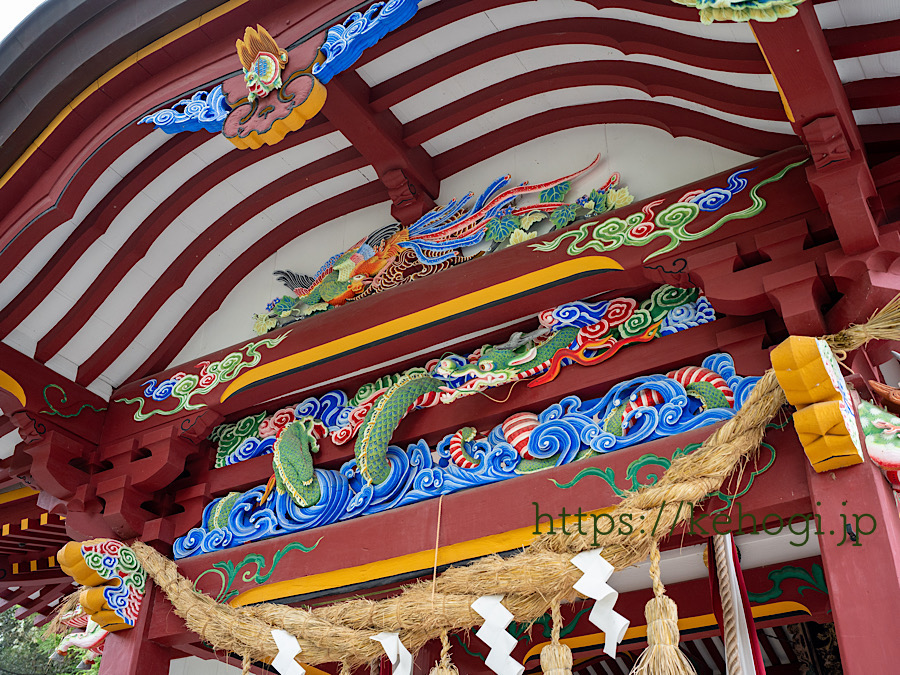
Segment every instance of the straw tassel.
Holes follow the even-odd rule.
[[[541,649],[540,658],[541,668],[544,675],[572,675],[573,658],[571,650],[568,646],[560,642],[560,632],[562,625],[560,606],[559,601],[554,601],[551,607],[552,624],[551,643]]]
[[[439,661],[431,670],[429,675],[460,675],[457,667],[451,663],[449,654],[450,646],[447,630],[441,633],[441,639],[442,647]]]
[[[648,635],[648,646],[636,663],[630,675],[697,675],[693,665],[679,649],[680,634],[677,623],[678,619],[676,603],[665,594],[665,589],[660,578],[660,552],[657,544],[653,541],[650,551],[650,573],[653,584],[654,597],[645,605]]]

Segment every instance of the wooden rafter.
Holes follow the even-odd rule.
[[[828,44],[811,2],[800,5],[797,17],[772,23],[752,22],[756,38],[782,94],[786,113],[795,131],[810,150],[815,166],[808,170],[809,181],[822,208],[830,215],[845,253],[856,253],[872,249],[879,243],[878,222],[882,214],[874,183],[865,156],[864,143],[839,76]]]
[[[385,110],[376,113],[369,104],[370,89],[358,74],[347,71],[328,84],[328,96],[323,112],[330,122],[347,137],[364,158],[369,161],[388,190],[393,202],[392,215],[407,226],[434,207],[434,198],[439,194],[440,182],[435,174],[430,156],[420,147],[410,148],[403,143],[403,127],[391,111]]]

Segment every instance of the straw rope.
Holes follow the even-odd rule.
[[[278,653],[270,631],[278,627],[298,637],[304,661],[312,665],[340,661],[361,665],[381,656],[381,646],[369,638],[374,632],[400,632],[402,641],[413,653],[444,631],[467,630],[483,622],[470,605],[481,595],[504,594],[504,604],[519,621],[534,621],[548,611],[548,598],[576,599],[572,586],[583,574],[569,561],[576,553],[593,548],[593,535],[565,536],[557,533],[538,538],[529,549],[511,558],[487,557],[467,566],[452,568],[437,577],[440,590],[433,592],[432,581],[411,585],[396,597],[379,601],[356,599],[313,610],[269,604],[240,608],[217,604],[213,599],[194,591],[190,581],[179,575],[176,564],[140,542],[131,545],[140,563],[168,597],[189,628],[214,647],[266,662]],[[786,401],[771,370],[757,384],[744,406],[693,453],[676,459],[658,483],[626,496],[611,514],[616,519],[628,512],[634,521],[658,517],[657,538],[691,517],[691,508],[679,505],[696,504],[714,490],[755,451],[763,437],[766,425]],[[616,532],[598,538],[598,544],[604,546],[604,556],[618,571],[639,562],[648,556],[654,537],[649,532],[626,535]]]
[[[450,646],[449,637],[447,631],[443,631],[440,636],[442,647],[438,664],[435,665],[428,675],[460,675],[457,667],[451,663],[449,654],[450,650]]]
[[[726,547],[725,535],[715,535],[713,539],[715,564],[721,600],[723,619],[723,640],[725,648],[729,675],[742,675],[742,670],[738,648],[738,639],[735,602],[729,578],[725,547]]]
[[[552,626],[551,633],[551,642],[543,647],[540,653],[540,662],[543,675],[572,675],[573,657],[571,650],[568,646],[560,642],[560,635],[562,624],[561,610],[559,601],[554,601],[551,605]]]
[[[71,631],[71,627],[62,622],[63,617],[78,606],[80,594],[85,588],[80,586],[78,589],[70,593],[60,601],[54,611],[54,616],[44,629],[43,636],[46,637],[50,635],[65,635]]]
[[[256,660],[269,661],[278,653],[270,632],[277,627],[296,636],[302,649],[302,660],[311,665],[339,661],[351,666],[375,662],[382,654],[381,646],[369,638],[376,632],[399,632],[403,644],[414,653],[430,641],[452,631],[465,631],[483,623],[470,605],[482,595],[503,594],[503,603],[519,622],[531,622],[544,615],[554,602],[575,600],[578,596],[571,587],[583,574],[569,561],[577,553],[603,545],[603,556],[617,571],[638,563],[652,553],[657,557],[654,591],[665,591],[658,577],[658,540],[692,515],[692,508],[717,489],[755,454],[768,424],[787,401],[771,369],[763,375],[740,410],[713,433],[694,453],[677,458],[657,483],[628,494],[610,514],[618,523],[622,514],[630,514],[633,522],[653,518],[655,529],[626,535],[616,531],[604,536],[549,534],[538,537],[528,550],[508,558],[489,556],[466,566],[450,568],[432,581],[413,584],[396,597],[378,601],[355,599],[312,610],[269,604],[238,608],[217,604],[212,598],[194,591],[190,581],[179,575],[176,564],[139,541],[131,545],[140,563],[165,593],[187,626],[215,649],[228,651]],[[900,295],[867,323],[825,338],[840,356],[874,339],[900,340]],[[678,618],[674,603],[665,596],[650,601],[658,606],[652,611],[664,631],[660,639],[672,639],[672,617]],[[677,623],[674,628],[677,646]]]
[[[630,675],[696,675],[696,671],[691,663],[679,648],[680,634],[678,623],[677,607],[674,601],[665,594],[665,588],[661,580],[659,547],[655,541],[651,545],[650,555],[650,573],[654,596],[645,606],[645,615],[647,623],[647,639],[648,645],[635,664]]]

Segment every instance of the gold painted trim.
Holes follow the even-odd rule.
[[[434,548],[353,567],[321,573],[263,585],[247,590],[233,598],[229,603],[236,607],[337,588],[432,568],[436,562]],[[444,546],[438,548],[437,565],[440,566],[529,546],[536,536],[531,525],[517,529]],[[585,516],[610,512],[615,507],[611,506],[585,513]],[[555,519],[554,527],[561,526],[561,519]]]
[[[180,38],[200,28],[204,25],[249,2],[249,0],[230,0],[224,4],[206,13],[139,50],[116,65],[86,88],[67,105],[63,109],[7,171],[0,180],[0,190],[72,111],[86,99],[128,68]]]
[[[751,608],[754,619],[760,619],[775,615],[799,611],[811,615],[810,610],[802,604],[791,601],[778,602],[755,606]],[[572,649],[596,645],[599,649],[605,641],[605,636],[604,632],[600,632],[569,638],[564,638],[559,641]],[[678,619],[678,629],[682,632],[687,630],[717,626],[715,614],[708,614],[682,618]],[[647,625],[629,627],[622,641],[640,638],[645,638],[647,634]],[[551,642],[546,641],[535,645],[528,651],[523,659],[523,663],[538,656],[542,648]]]
[[[0,370],[0,389],[6,390],[17,398],[23,407],[26,406],[27,398],[24,389],[18,381],[6,372]],[[0,183],[0,187],[2,187],[2,183]]]
[[[791,108],[786,96],[783,91],[779,81],[773,70],[766,54],[756,35],[751,22],[749,21],[745,24],[749,26],[755,40],[766,63],[768,69],[773,78],[785,112],[790,123],[795,123],[795,119]]]
[[[17,488],[17,489],[2,493],[0,493],[0,504],[7,503],[32,496],[38,494],[40,491],[27,487]]]
[[[220,403],[247,386],[270,377],[352,350],[368,346],[375,342],[396,336],[523,292],[586,272],[599,271],[624,270],[620,264],[607,256],[587,256],[567,260],[501,283],[493,285],[412,313],[407,315],[299,352],[253,368],[233,380],[221,395]]]

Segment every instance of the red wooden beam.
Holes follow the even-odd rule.
[[[636,124],[656,127],[675,137],[691,137],[752,156],[761,157],[795,146],[793,137],[786,134],[753,129],[700,112],[657,101],[638,101],[622,100],[576,105],[542,112],[506,125],[449,150],[435,157],[436,169],[439,177],[446,178],[504,151],[534,139],[560,131],[583,126],[610,124]]]
[[[404,144],[402,127],[392,112],[387,109],[377,113],[369,106],[370,89],[355,72],[348,71],[331,81],[327,87],[328,94],[323,113],[371,164],[388,190],[393,202],[392,215],[404,225],[409,225],[434,207],[434,199],[440,192],[440,183],[435,174],[430,156],[421,147],[409,148]]]
[[[664,372],[685,363],[699,364],[706,355],[718,351],[727,351],[735,357],[739,373],[747,375],[762,372],[768,364],[762,346],[767,337],[763,323],[759,321],[748,323],[726,318],[665,339],[633,347],[632,359],[614,360],[599,368],[572,367],[564,369],[556,380],[538,388],[517,387],[510,392],[505,388],[497,392],[496,398],[504,402],[486,407],[479,397],[463,399],[448,407],[420,411],[406,418],[392,436],[392,443],[402,446],[421,438],[432,444],[462,426],[473,425],[485,431],[515,412],[523,410],[539,410],[573,393],[585,398],[601,394],[619,381],[644,374]],[[201,476],[194,475],[173,485],[177,500],[186,510],[174,517],[176,523],[175,534],[179,536],[198,523],[203,509],[211,496],[221,496],[232,490],[245,490],[265,482],[272,474],[271,457],[264,456],[209,471]],[[354,455],[352,445],[336,446],[327,438],[320,441],[321,448],[316,461],[317,466],[337,468]],[[205,500],[190,503],[199,481],[210,491]],[[638,370],[633,367],[636,362],[641,364]]]
[[[778,94],[742,88],[657,65],[620,61],[584,62],[555,65],[515,76],[475,92],[405,124],[405,141],[411,145],[419,144],[496,108],[534,95],[572,87],[597,85],[620,86],[633,88],[653,96],[672,96],[705,105],[731,114],[760,119],[784,121],[785,117]]]
[[[387,198],[384,186],[379,183],[369,183],[323,201],[290,218],[270,232],[263,240],[257,242],[228,266],[202,294],[197,300],[198,306],[204,306],[210,314],[216,310],[235,286],[235,279],[241,279],[262,264],[272,253],[321,222],[326,222],[383,201]],[[193,313],[184,317],[150,356],[128,379],[132,380],[166,368],[206,319],[209,313]],[[136,312],[146,311],[151,302],[146,297],[137,305]]]
[[[841,27],[824,31],[831,54],[834,59],[843,59],[900,50],[900,19],[892,21],[885,21],[869,24]]]
[[[821,522],[820,546],[825,574],[834,611],[834,620],[844,671],[851,674],[883,672],[883,664],[900,662],[900,642],[885,639],[878,627],[889,625],[900,600],[900,521],[893,493],[878,468],[867,458],[864,463],[834,472],[817,473],[807,464],[807,479],[814,512]],[[846,528],[848,524],[856,538],[855,543]]]
[[[107,636],[100,668],[101,675],[120,675],[140,673],[142,675],[169,675],[170,661],[174,657],[173,650],[148,639],[151,609],[155,595],[162,593],[148,579],[147,588],[137,620],[131,629],[113,633]]]
[[[174,163],[181,159],[208,139],[201,133],[181,134],[168,140],[121,180],[112,189],[91,211],[58,249],[42,270],[0,313],[0,336],[6,336],[22,322],[44,299],[63,278],[72,266],[91,245],[104,234],[120,211],[148,185]],[[50,229],[60,224],[55,210],[48,212],[29,227],[20,239],[23,245],[12,247],[3,255],[4,266],[14,267]],[[99,172],[106,167],[96,166],[94,170]],[[39,360],[45,361],[51,354]],[[30,242],[26,249],[25,242]]]
[[[372,91],[372,105],[375,110],[384,110],[448,78],[498,58],[530,49],[537,45],[600,45],[614,48],[626,54],[648,54],[700,67],[729,72],[765,73],[766,67],[757,50],[750,45],[682,35],[666,29],[635,22],[605,18],[567,18],[532,23],[504,30],[473,41],[434,58],[375,86]]]
[[[0,604],[0,613],[4,612],[21,603],[28,599],[28,597],[34,593],[36,589],[32,586],[24,587],[20,586],[18,590],[4,597],[2,604]]]
[[[60,598],[71,590],[73,586],[73,582],[69,581],[60,583],[54,586],[45,586],[38,597],[23,604],[21,602],[22,609],[14,614],[16,619],[21,620],[33,614],[40,612],[45,609],[56,600]]]
[[[0,342],[0,368],[9,378],[4,386],[0,384],[0,406],[20,430],[20,434],[32,443],[53,429],[58,429],[91,442],[99,438],[106,402],[92,392],[5,344]]]
[[[795,17],[770,23],[751,23],[760,47],[784,97],[785,109],[795,131],[809,148],[815,164],[808,172],[810,183],[822,208],[831,218],[845,253],[855,253],[875,248],[878,244],[878,221],[883,215],[864,151],[864,144],[812,3],[804,3]]]
[[[313,120],[305,126],[302,134],[289,134],[282,143],[272,146],[266,145],[252,152],[229,152],[201,170],[160,204],[135,230],[107,264],[92,284],[60,321],[55,324],[38,343],[34,358],[44,363],[60,350],[84,325],[132,267],[143,257],[162,232],[186,209],[204,194],[232,175],[275,154],[333,131],[333,127],[321,118]],[[205,238],[216,245],[232,231],[221,227],[221,219],[209,227]],[[62,277],[76,257],[64,267],[57,269],[50,267],[49,276]],[[167,270],[157,282],[162,286],[179,284],[169,282],[172,272]],[[226,214],[225,223],[239,218],[237,209]],[[276,181],[264,188],[282,196]],[[204,133],[188,133],[181,136],[204,138]],[[111,219],[121,206],[111,208],[111,215],[105,217]],[[301,184],[295,181],[295,190]],[[252,201],[257,202],[257,193]]]
[[[354,148],[346,148],[289,173],[274,181],[263,194],[244,201],[218,219],[206,230],[207,234],[195,240],[181,253],[160,278],[160,284],[141,299],[110,337],[84,362],[79,366],[76,380],[86,386],[95,380],[137,336],[171,295],[183,284],[193,270],[197,260],[201,260],[214,249],[216,245],[250,219],[271,205],[294,193],[301,187],[311,186],[362,167],[364,162]],[[66,335],[71,331],[62,321],[59,325],[66,329]],[[229,290],[234,287],[234,276]],[[322,221],[316,221],[311,225],[315,225]]]

